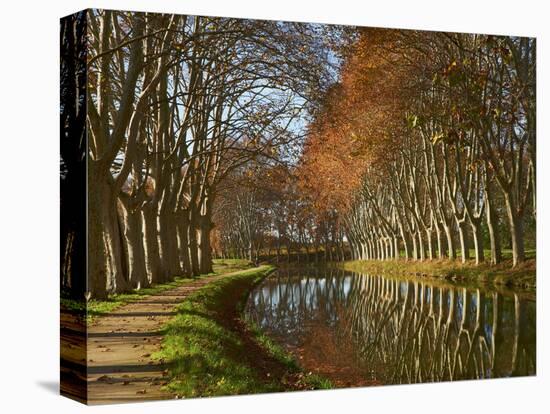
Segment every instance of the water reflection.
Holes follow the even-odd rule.
[[[430,282],[397,280],[385,277],[346,272],[334,269],[301,269],[277,273],[269,278],[252,293],[247,306],[246,316],[279,341],[290,347],[311,347],[313,337],[317,354],[345,356],[346,364],[356,364],[363,377],[385,383],[409,383],[529,375],[534,375],[536,370],[536,306],[534,301],[521,297],[517,294],[458,287],[451,285],[434,285]],[[334,337],[331,341],[322,341],[318,332],[328,332]],[[337,348],[336,352],[318,352],[325,345]]]

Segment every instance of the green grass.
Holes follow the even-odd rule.
[[[325,380],[316,376],[303,374],[293,358],[255,327],[247,327],[240,319],[249,291],[275,268],[267,265],[244,271],[213,282],[192,294],[178,307],[177,314],[166,326],[161,350],[152,356],[157,359],[170,365],[167,389],[180,397],[193,397],[258,393],[302,389],[327,388],[331,385]]]
[[[460,260],[451,261],[447,260],[407,261],[402,259],[398,260],[377,261],[373,260],[357,261],[347,261],[342,265],[346,270],[369,273],[378,273],[436,279],[442,279],[469,285],[493,285],[499,287],[505,286],[513,289],[530,290],[536,290],[536,259],[531,258],[513,268],[510,259],[505,259],[500,265],[492,265],[488,263],[482,263],[478,265],[471,261],[462,264]]]
[[[213,261],[213,273],[203,274],[196,278],[187,278],[177,277],[171,282],[156,284],[146,288],[137,289],[127,293],[116,294],[110,295],[106,300],[97,300],[93,299],[87,302],[64,298],[61,299],[61,306],[66,309],[73,311],[85,313],[87,323],[92,322],[94,318],[107,314],[126,304],[134,302],[148,296],[158,294],[162,292],[185,284],[201,278],[228,273],[250,268],[253,265],[248,260],[240,259],[218,259]]]

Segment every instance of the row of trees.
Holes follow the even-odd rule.
[[[303,170],[321,211],[336,211],[339,216],[354,257],[361,259],[393,259],[402,256],[413,259],[456,258],[458,249],[463,262],[470,258],[470,248],[474,247],[476,264],[484,261],[484,240],[489,239],[492,263],[501,262],[501,229],[506,227],[512,249],[514,266],[525,260],[524,234],[533,232],[536,209],[536,167],[535,40],[528,38],[373,29],[363,29],[347,51],[339,82],[326,94],[323,105],[312,124],[303,159]]]
[[[512,246],[514,266],[525,259],[525,236],[533,238],[536,213],[536,160],[535,39],[379,29],[353,29],[304,24],[93,10],[63,19],[61,35],[61,122],[62,284],[75,298],[87,292],[94,298],[168,280],[177,275],[196,275],[212,271],[212,245],[217,256],[259,259],[260,252],[291,255],[340,260],[350,251],[353,258],[367,259],[459,257],[467,261],[473,246],[477,263],[485,260],[483,247],[490,246],[492,263],[500,263],[503,242]],[[88,179],[87,220],[84,215],[83,180]],[[331,80],[338,66],[339,82]],[[88,271],[87,285],[79,276]],[[308,120],[305,144],[301,140]]]
[[[344,260],[345,252],[343,229],[337,225],[337,216],[320,218],[313,207],[311,200],[303,190],[303,181],[295,166],[279,165],[262,165],[256,163],[236,171],[225,184],[214,213],[215,227],[213,240],[214,254],[220,257],[245,258],[257,262],[263,258],[273,258],[277,263],[283,260],[294,261]]]
[[[328,74],[322,30],[315,25],[159,14],[92,10],[66,19],[62,37],[62,64],[61,83],[68,92],[61,99],[62,114],[77,104],[80,116],[61,116],[61,134],[74,144],[86,131],[88,142],[81,161],[88,161],[88,286],[76,281],[83,276],[65,267],[64,284],[76,298],[86,292],[92,297],[102,298],[109,294],[168,280],[179,275],[196,275],[212,271],[210,239],[215,201],[222,182],[235,170],[260,156],[268,159],[276,157],[277,149],[296,140],[297,129],[292,127],[303,114],[310,99],[325,89]],[[83,169],[72,168],[74,155],[62,152],[62,181],[69,181]],[[62,245],[62,263],[71,263],[71,257],[82,252]],[[72,228],[65,232],[81,239],[86,235]]]

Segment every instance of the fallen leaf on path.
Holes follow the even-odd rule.
[[[107,375],[103,375],[98,378],[97,381],[104,382],[113,383],[112,378]]]

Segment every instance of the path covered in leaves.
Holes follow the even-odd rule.
[[[200,279],[161,293],[145,297],[139,301],[125,305],[109,314],[98,318],[89,326],[87,347],[88,369],[88,404],[96,404],[165,399],[175,398],[169,393],[161,389],[167,380],[167,367],[160,361],[152,360],[151,355],[160,349],[162,340],[161,327],[175,314],[177,306],[190,294],[208,283],[231,274],[225,274]]]

